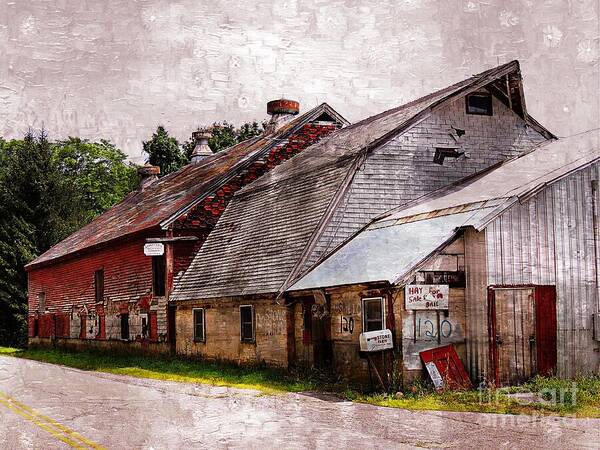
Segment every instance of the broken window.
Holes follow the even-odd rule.
[[[160,256],[152,256],[153,282],[153,292],[155,296],[165,296],[166,288],[166,280],[165,259],[164,254]]]
[[[149,335],[149,323],[148,314],[146,313],[140,313],[141,325],[141,337],[146,339]]]
[[[445,158],[458,158],[464,154],[464,152],[460,152],[455,148],[446,148],[436,147],[434,157],[433,162],[442,166]]]
[[[102,303],[104,299],[104,273],[103,268],[95,271],[94,275],[95,295],[95,299],[96,303]]]
[[[254,313],[254,309],[252,305],[241,305],[240,308],[240,314],[241,336],[241,341],[248,342],[253,342],[255,335]]]
[[[194,341],[205,342],[205,310],[202,308],[197,308],[193,310],[193,315],[194,337]]]
[[[121,322],[121,339],[125,340],[129,340],[129,314],[121,314],[120,318]]]
[[[37,297],[38,299],[38,310],[40,314],[43,314],[45,312],[46,308],[45,299],[46,301],[46,296],[45,292],[40,292]]]
[[[363,328],[363,332],[381,330],[385,329],[384,300],[381,296],[377,298],[366,298],[362,300]]]
[[[492,99],[491,94],[481,93],[477,93],[475,94],[471,94],[466,96],[466,110],[467,114],[493,116]]]

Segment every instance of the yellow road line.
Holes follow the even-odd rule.
[[[0,403],[46,431],[58,439],[74,448],[86,450],[90,448],[97,450],[106,450],[102,446],[90,440],[85,438],[78,433],[59,423],[43,415],[31,408],[21,403],[5,394],[0,391]]]

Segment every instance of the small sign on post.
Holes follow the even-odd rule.
[[[379,330],[361,333],[359,337],[360,350],[366,352],[374,352],[381,351],[393,348],[393,344],[392,333],[388,328],[383,330]]]
[[[449,286],[448,285],[405,285],[405,308],[408,310],[448,310]]]
[[[162,243],[157,243],[151,242],[153,243],[146,243],[144,246],[144,254],[147,256],[162,256],[164,253],[164,244]]]

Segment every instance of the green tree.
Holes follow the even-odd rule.
[[[77,138],[51,143],[43,131],[36,135],[30,131],[22,140],[0,141],[0,344],[22,345],[26,340],[27,294],[27,278],[24,268],[25,264],[123,198],[136,185],[136,168],[125,161],[125,155],[108,141],[91,143]]]
[[[214,153],[228,148],[241,142],[261,134],[264,130],[265,124],[259,125],[256,121],[252,122],[246,123],[237,128],[232,124],[226,121],[213,123],[211,132],[212,136],[209,140],[209,145]],[[188,162],[191,158],[191,155],[195,145],[194,139],[190,137],[182,146]]]
[[[91,142],[74,137],[70,137],[66,140],[54,143],[53,157],[56,167],[70,192],[68,206],[72,210],[71,217],[70,229],[77,229],[84,225],[122,199],[137,186],[137,168],[132,164],[126,161],[127,157],[123,152],[115,147],[110,141],[104,140],[97,142]]]
[[[30,130],[22,141],[13,141],[3,144],[3,159],[5,166],[2,172],[0,182],[0,306],[2,321],[0,339],[10,344],[22,344],[26,335],[27,279],[23,266],[36,255],[50,247],[58,215],[52,206],[53,199],[59,194],[58,179],[52,167],[52,150],[46,135],[43,131],[36,137]]]
[[[159,166],[161,170],[161,176],[174,172],[180,169],[186,162],[184,154],[180,148],[177,140],[169,135],[165,128],[160,124],[150,140],[143,142],[143,149],[148,155],[147,162],[152,165]]]

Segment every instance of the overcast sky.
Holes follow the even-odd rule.
[[[557,135],[567,135],[599,126],[599,0],[497,1],[454,0],[434,1],[420,0],[368,1],[303,0],[226,2],[213,1],[97,0],[0,0],[0,134],[7,138],[20,137],[29,126],[44,126],[55,139],[73,135],[91,139],[110,138],[136,161],[142,160],[141,140],[148,138],[159,123],[182,141],[198,126],[222,119],[238,123],[266,118],[266,101],[283,96],[299,100],[303,111],[325,100],[352,122],[400,104],[503,62],[521,60],[528,111]]]

